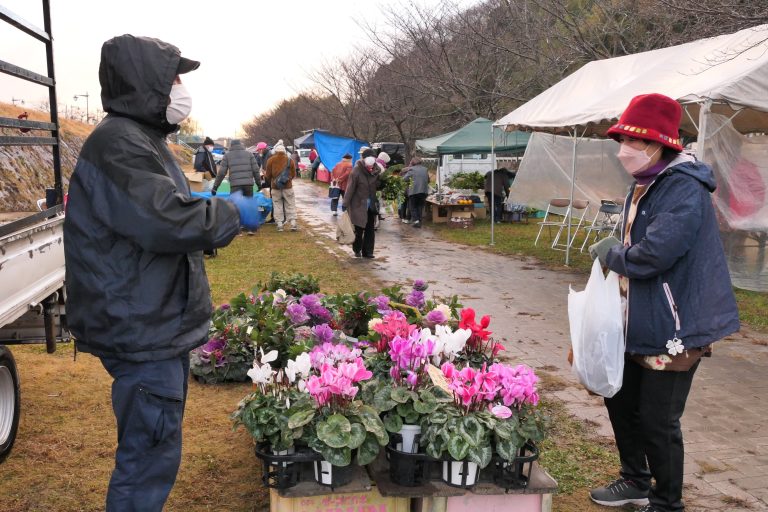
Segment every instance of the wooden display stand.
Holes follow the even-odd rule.
[[[394,484],[389,477],[389,467],[385,458],[380,456],[368,469],[381,494],[390,497],[408,497],[412,499],[412,512],[537,512],[551,512],[552,496],[557,489],[557,482],[539,466],[537,462],[532,463],[530,480],[525,488],[507,490],[491,482],[480,481],[470,490],[451,486],[439,480],[431,479],[416,487],[407,487]]]
[[[296,486],[282,490],[270,489],[270,512],[336,512],[340,510],[347,512],[410,512],[410,501],[409,497],[384,496],[373,486],[365,468],[357,466],[352,481],[345,485],[332,489],[316,482],[311,469],[303,470],[300,481]]]

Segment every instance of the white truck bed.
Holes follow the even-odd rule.
[[[6,228],[10,222],[31,215],[29,212],[18,214],[0,214],[0,327],[13,322],[63,286],[65,274],[63,235],[64,214],[60,213],[51,218],[44,218],[18,230],[2,234],[4,224]]]

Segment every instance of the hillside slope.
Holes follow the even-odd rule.
[[[45,189],[52,187],[54,183],[51,146],[0,146],[0,212],[27,211],[35,211],[37,199],[45,197]],[[60,128],[61,140],[61,161],[65,193],[68,188],[69,181],[82,145],[95,126],[61,118]],[[24,111],[28,112],[30,120],[50,121],[49,114],[0,102],[0,117],[16,117]],[[191,155],[181,147],[172,144],[171,148],[185,171],[191,170]],[[0,135],[15,136],[24,135],[15,129],[0,128]],[[49,136],[49,132],[28,132],[27,136]]]

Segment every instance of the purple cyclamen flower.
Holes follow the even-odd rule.
[[[232,307],[228,304],[222,304],[219,309],[223,311],[229,310]]]
[[[418,376],[415,372],[409,371],[406,380],[409,386],[414,387],[417,385],[418,381]]]
[[[425,303],[425,297],[423,292],[415,289],[406,297],[405,303],[409,305],[418,309],[420,309]]]
[[[297,303],[293,303],[286,308],[285,315],[293,324],[301,324],[309,320],[309,316],[306,309],[303,305]]]
[[[333,329],[324,323],[324,324],[317,325],[312,328],[312,332],[314,335],[318,343],[329,343],[333,340],[334,334]]]
[[[413,289],[419,291],[423,292],[424,290],[425,292],[428,287],[428,286],[424,280],[418,279],[414,281],[413,285]]]
[[[448,320],[448,319],[442,310],[434,309],[428,313],[426,317],[427,321],[433,324],[442,324]]]

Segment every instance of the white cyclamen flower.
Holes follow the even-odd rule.
[[[285,372],[290,382],[294,382],[297,376],[307,377],[311,368],[311,360],[308,352],[304,352],[295,359],[297,360],[288,360]]]
[[[253,365],[255,366],[249,370],[247,374],[252,380],[254,384],[266,384],[270,383],[275,372],[274,372],[269,364],[264,364],[260,366]]]
[[[273,350],[269,352],[265,355],[262,348],[259,348],[260,354],[261,352],[261,356],[260,360],[261,364],[267,364],[272,362],[276,360],[278,356],[278,352],[277,350]]]
[[[471,330],[467,329],[458,329],[454,332],[451,331],[450,327],[443,325],[437,325],[435,328],[438,342],[437,345],[441,346],[443,355],[450,360],[464,348],[468,339],[471,335]]]

